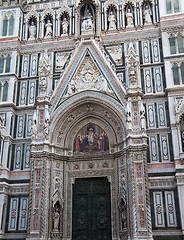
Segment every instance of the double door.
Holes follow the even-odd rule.
[[[72,226],[72,240],[112,240],[111,227],[111,205],[110,188],[110,184],[106,178],[87,178],[83,179],[77,179],[73,187],[73,203]]]

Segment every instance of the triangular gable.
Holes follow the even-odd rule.
[[[86,63],[84,61],[86,57],[91,58],[91,60],[94,64],[98,72],[102,75],[103,79],[103,80],[107,81],[108,89],[110,89],[109,94],[113,92],[117,99],[121,102],[124,100],[125,94],[125,90],[110,65],[97,44],[94,40],[88,40],[90,41],[85,41],[80,43],[78,47],[74,52],[72,57],[60,80],[60,81],[51,98],[51,102],[52,106],[54,109],[58,107],[61,103],[64,100],[62,99],[70,96],[68,95],[67,97],[67,92],[70,84],[73,79],[76,80],[75,77],[77,73],[80,73],[81,69],[80,70],[81,64],[82,64]],[[93,88],[90,90],[94,90]],[[85,90],[89,90],[91,89],[87,89]]]

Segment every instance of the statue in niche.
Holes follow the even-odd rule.
[[[55,209],[53,216],[53,227],[54,225],[53,231],[58,232],[59,232],[59,225],[60,215],[57,209]]]
[[[126,118],[127,126],[127,130],[132,130],[132,124],[131,109],[131,104],[129,101],[126,106]]]
[[[52,36],[52,24],[50,20],[51,19],[48,19],[46,24],[45,25],[46,30],[45,37],[47,37],[47,38]]]
[[[68,35],[68,31],[69,23],[65,17],[62,22],[62,27],[63,33],[61,34],[65,35]]]
[[[31,128],[31,137],[32,139],[36,139],[37,137],[37,127],[38,129],[37,124],[37,118],[36,111],[33,116],[33,124]]]
[[[29,27],[29,39],[32,40],[36,38],[36,27],[33,20],[32,19],[31,24]]]
[[[122,229],[127,228],[127,215],[126,204],[123,198],[120,198],[119,207],[120,214],[121,218],[122,225]]]
[[[115,30],[116,28],[116,18],[112,11],[111,10],[109,17],[108,18],[109,26],[109,30]]]
[[[144,117],[145,113],[145,109],[142,103],[143,102],[139,102],[139,110],[140,118],[141,130],[145,130],[146,128],[146,124],[145,115]]]
[[[94,28],[93,23],[93,17],[88,9],[86,12],[85,18],[84,16],[83,19],[81,26],[81,30],[90,30]]]
[[[133,15],[130,8],[128,8],[126,15],[127,23],[127,27],[133,27],[134,26],[133,19]]]
[[[144,20],[144,24],[147,25],[152,23],[151,16],[151,11],[148,5],[147,4],[143,13]]]

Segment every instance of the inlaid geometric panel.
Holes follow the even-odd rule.
[[[29,55],[23,55],[22,66],[22,72],[21,76],[23,77],[27,77],[28,75],[29,60]]]
[[[38,55],[36,54],[32,55],[31,56],[30,71],[30,76],[36,76],[37,74],[37,61]]]
[[[142,44],[142,48],[143,62],[145,64],[151,63],[150,58],[150,52],[149,41],[143,41]]]
[[[19,219],[19,225],[18,229],[21,230],[26,230],[27,220],[27,216],[28,202],[28,198],[21,198],[20,206]]]
[[[162,73],[162,69],[159,67],[155,68],[153,68],[154,76],[155,90],[155,92],[163,92],[163,84]]]
[[[24,161],[24,169],[29,169],[30,167],[30,156],[31,146],[29,145],[25,145]]]
[[[18,211],[18,205],[19,199],[17,198],[11,198],[10,207],[9,221],[8,230],[11,231],[16,230],[17,223]]]
[[[28,104],[34,104],[36,95],[36,82],[34,81],[30,81],[29,84],[29,93]]]
[[[31,129],[33,122],[33,115],[27,115],[27,119],[26,130],[26,137],[31,137]]]
[[[18,116],[17,129],[17,137],[23,137],[24,131],[24,116]]]
[[[144,69],[144,77],[145,89],[145,93],[149,93],[147,94],[152,93],[153,93],[153,89],[152,80],[151,68],[148,68]]]
[[[161,152],[163,162],[165,161],[169,161],[170,159],[169,148],[168,135],[161,134],[160,136]]]
[[[149,144],[150,154],[151,162],[159,162],[158,147],[157,139],[157,135],[151,135],[149,138]]]
[[[18,145],[17,147],[16,145],[15,152],[15,158],[14,165],[14,169],[20,169],[21,168],[22,160],[22,149],[23,145]]]
[[[148,128],[155,128],[156,127],[155,114],[155,107],[153,103],[148,105],[147,106],[147,114]]]
[[[155,39],[151,41],[152,45],[152,51],[153,63],[157,63],[160,62],[160,53],[159,44],[159,40],[157,39]]]
[[[26,104],[27,92],[27,81],[21,81],[20,88],[20,105],[25,105]]]
[[[165,103],[158,103],[157,105],[157,109],[158,121],[159,127],[165,127],[167,126],[166,121],[165,105]]]
[[[172,191],[166,191],[165,194],[166,209],[167,219],[167,223],[169,227],[177,226],[176,217],[175,202],[174,196],[174,192]]]
[[[153,195],[154,202],[154,206],[155,222],[155,226],[158,227],[165,227],[165,221],[164,214],[163,201],[162,192],[154,192]]]

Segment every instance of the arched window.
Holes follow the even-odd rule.
[[[7,101],[8,91],[8,83],[7,81],[4,85],[3,92],[3,96],[2,101]]]
[[[184,153],[184,115],[183,115],[180,121],[180,126],[181,140],[182,150]]]
[[[0,99],[1,101],[2,89],[2,85],[0,81]]]
[[[6,59],[6,66],[5,71],[6,73],[10,72],[10,66],[11,58],[9,54]]]
[[[6,16],[3,21],[3,31],[2,36],[7,36],[8,24],[8,19]]]
[[[169,39],[170,46],[170,50],[171,54],[176,54],[176,48],[175,41],[175,37],[173,36],[172,35]]]
[[[9,30],[8,35],[13,35],[14,27],[14,19],[12,15],[9,21]]]
[[[14,29],[14,18],[12,14],[10,18],[9,18],[6,16],[4,16],[3,23],[3,29],[2,36],[9,36],[13,35]]]
[[[166,8],[167,14],[176,13],[180,11],[179,6],[179,0],[166,0]]]
[[[180,67],[182,80],[182,84],[184,84],[184,63],[182,63]]]
[[[4,58],[3,54],[0,58],[0,73],[3,73],[4,71]]]
[[[183,40],[183,36],[180,35],[180,33],[177,37],[178,48],[178,52],[181,53],[183,53],[184,51]]]
[[[179,73],[177,64],[174,64],[173,67],[173,73],[174,85],[176,85],[180,84],[179,77]]]

